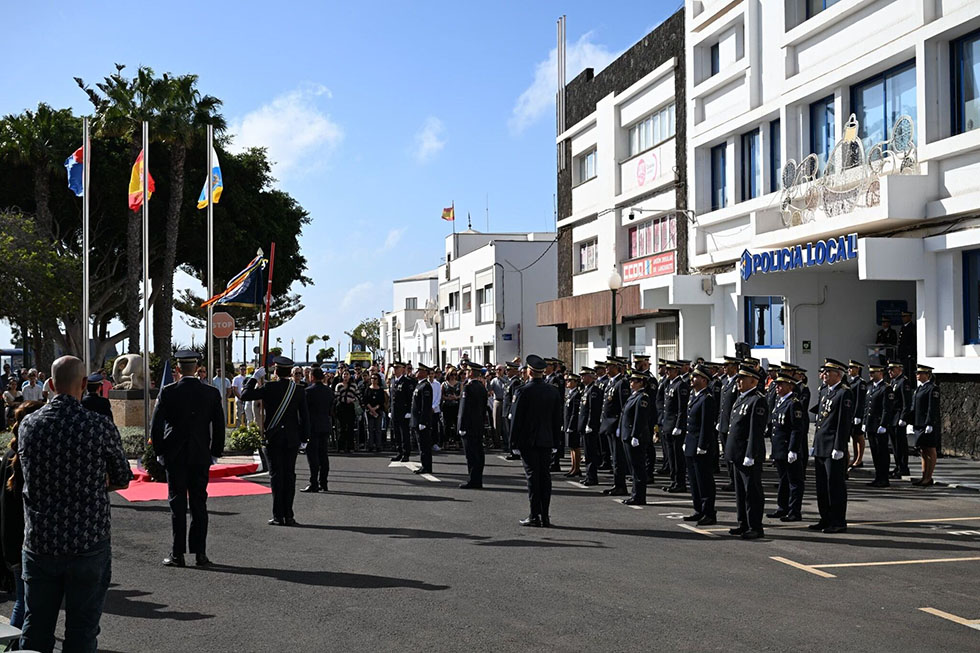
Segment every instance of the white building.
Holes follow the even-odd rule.
[[[388,361],[401,360],[415,364],[421,362],[432,365],[434,347],[434,331],[431,320],[438,292],[439,269],[437,269],[393,281],[392,311],[382,313],[379,324],[379,339]],[[428,321],[426,314],[427,306],[431,308]]]

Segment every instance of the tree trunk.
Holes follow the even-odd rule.
[[[39,235],[49,241],[54,239],[54,219],[50,207],[50,181],[48,175],[48,168],[44,165],[39,165],[34,168],[34,192],[36,208],[36,219],[39,229]]]
[[[171,146],[169,159],[171,186],[165,230],[165,245],[161,275],[161,291],[154,305],[153,324],[153,335],[154,351],[162,357],[170,355],[172,343],[172,326],[174,291],[173,285],[178,237],[178,233],[182,207],[186,150],[182,144],[176,142]]]

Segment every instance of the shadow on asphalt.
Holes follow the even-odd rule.
[[[150,592],[135,590],[128,590],[112,589],[118,584],[112,584],[106,595],[103,612],[109,614],[127,617],[150,619],[161,619],[179,621],[194,621],[214,618],[214,615],[196,612],[186,612],[167,610],[165,604],[136,600],[139,597],[151,596]]]
[[[365,574],[311,570],[310,571],[236,566],[214,564],[207,567],[195,569],[207,572],[262,577],[293,583],[312,586],[363,589],[403,588],[430,591],[440,591],[450,589],[449,585],[437,585],[415,580]]]
[[[412,494],[389,494],[346,491],[337,491],[331,490],[325,493],[327,495],[336,495],[386,499],[431,502],[448,502],[469,503],[469,500],[441,496]]]
[[[386,535],[392,538],[401,539],[449,539],[472,540],[489,540],[490,536],[481,536],[455,532],[438,531],[408,528],[357,526],[328,525],[306,524],[299,524],[294,528],[352,532],[370,535]]]
[[[153,512],[170,513],[169,505],[152,504],[140,505],[124,503],[122,504],[114,504],[111,510],[124,509],[132,510],[138,512]],[[239,512],[214,510],[209,508],[208,513],[211,516],[236,516],[240,514]],[[187,514],[190,513],[188,508]]]
[[[512,540],[481,541],[476,543],[477,546],[500,547],[517,547],[540,548],[584,548],[601,549],[610,548],[600,542],[592,541],[574,541],[510,539]]]

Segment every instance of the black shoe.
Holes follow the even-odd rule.
[[[674,486],[666,491],[669,493],[687,493],[688,491],[687,486]]]
[[[844,526],[829,526],[824,528],[822,532],[826,534],[831,534],[846,533],[848,527]]]
[[[745,540],[761,539],[764,535],[763,531],[759,530],[754,530],[750,529],[741,534],[741,538]]]
[[[766,517],[770,519],[778,519],[783,517],[787,515],[786,511],[779,510],[766,514]]]
[[[598,485],[598,480],[588,479],[585,480],[580,483],[585,486],[593,486]]]
[[[196,553],[195,556],[195,562],[196,566],[209,566],[213,564],[206,555],[202,553]]]
[[[682,521],[692,522],[690,521],[696,522],[700,521],[704,516],[700,514],[691,514],[693,515],[684,516]]]
[[[541,527],[546,528],[550,528],[552,525],[551,521],[549,516],[542,516],[540,520],[541,524]]]
[[[622,501],[623,504],[628,506],[633,505],[641,506],[646,504],[646,500],[640,500],[630,497],[623,500]]]
[[[164,559],[162,563],[164,566],[175,567],[185,567],[185,562],[183,554],[178,554],[172,553]]]
[[[603,492],[611,496],[627,496],[629,493],[625,487],[613,487],[609,491]]]
[[[797,522],[802,521],[801,515],[795,514],[788,514],[780,518],[780,522]]]
[[[307,493],[317,493],[319,492],[319,488],[315,486],[309,485],[308,486],[300,490],[300,492]]]
[[[458,487],[461,489],[481,489],[483,488],[482,484],[475,484],[467,482],[459,485]]]
[[[286,518],[283,523],[284,526],[292,527],[293,526],[298,526],[298,522],[293,518]]]
[[[601,471],[611,471],[612,468],[611,463],[603,463],[597,468]]]
[[[390,461],[395,462],[400,462],[402,459],[402,455],[399,453],[390,458]]]
[[[808,525],[808,530],[821,531],[828,527],[824,522],[820,521],[813,524]]]
[[[669,467],[665,465],[663,465],[656,470],[656,474],[661,476],[666,475],[669,473]]]
[[[537,515],[531,516],[529,515],[527,518],[520,520],[519,525],[526,527],[541,527],[542,523],[541,519]]]
[[[402,455],[400,459],[401,462],[409,462],[410,460],[410,456],[406,455]]]
[[[740,536],[749,530],[747,527],[737,527],[728,529],[729,534],[733,536]]]
[[[426,474],[431,474],[432,470],[430,469],[420,468],[413,471],[413,473],[417,475]]]
[[[661,490],[665,492],[670,492],[670,490],[677,486],[672,485],[668,485],[667,486],[663,486],[662,485]]]
[[[522,458],[518,455],[511,454],[507,456],[506,455],[505,460],[513,461],[520,460]]]
[[[278,525],[280,526],[284,524],[283,520],[282,520],[278,518],[273,518],[267,521],[268,525],[274,525],[272,526]]]
[[[703,516],[697,523],[698,526],[711,526],[717,523],[715,516]]]
[[[553,464],[549,469],[549,471],[554,473],[561,472],[561,467],[557,464]]]
[[[735,490],[733,489],[735,489],[733,484],[726,484],[720,488],[721,491],[730,492]]]

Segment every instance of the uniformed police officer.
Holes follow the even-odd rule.
[[[462,489],[483,489],[483,474],[485,463],[485,453],[483,445],[484,420],[488,403],[488,392],[483,380],[483,369],[480,365],[469,363],[466,367],[467,379],[462,389],[457,424],[457,428],[460,435],[468,469],[468,480],[458,486]]]
[[[732,408],[739,393],[736,380],[739,364],[739,359],[724,355],[724,374],[718,407],[718,417],[717,428],[720,439],[722,452],[724,451],[729,433],[730,421]],[[734,467],[732,463],[726,461],[729,483],[721,489],[725,491],[734,491]]]
[[[670,485],[664,488],[669,493],[687,493],[686,466],[683,449],[687,419],[687,411],[690,388],[689,383],[681,373],[683,368],[680,361],[668,361],[667,368],[668,385],[664,400],[664,413],[662,437],[667,437],[667,452],[671,481]]]
[[[753,366],[743,365],[736,374],[739,394],[733,404],[725,450],[726,460],[734,464],[736,500],[738,526],[729,530],[729,534],[740,536],[744,539],[757,539],[763,536],[763,519],[765,499],[762,481],[762,465],[765,454],[765,437],[768,418],[766,400],[759,388],[763,378],[762,372]]]
[[[940,402],[939,389],[933,379],[933,367],[920,364],[916,370],[918,384],[913,397],[913,419],[909,427],[915,439],[914,443],[920,450],[922,469],[922,478],[912,481],[912,485],[927,487],[934,484],[933,474],[936,464],[940,432]]]
[[[603,392],[596,380],[596,373],[594,369],[589,367],[583,367],[580,373],[582,382],[584,386],[581,392],[579,414],[578,430],[584,442],[585,468],[585,479],[582,484],[588,486],[598,485],[598,471],[601,460],[600,435],[600,427],[603,399]]]
[[[645,505],[647,481],[646,452],[649,442],[652,437],[650,426],[650,412],[655,409],[645,391],[649,378],[648,372],[633,371],[629,378],[631,393],[622,410],[618,431],[628,466],[633,482],[631,495],[622,501],[626,505]]]
[[[771,415],[771,413],[776,401],[777,395],[777,389],[775,384],[775,380],[779,375],[781,370],[779,365],[773,363],[769,365],[767,372],[768,378],[767,385],[765,389],[765,393],[767,401],[767,407]]]
[[[310,483],[300,491],[306,493],[315,493],[328,490],[329,462],[328,446],[331,430],[335,398],[334,389],[324,383],[325,375],[324,370],[318,366],[311,370],[312,384],[304,390],[311,424],[310,439],[306,449],[306,454],[310,470]]]
[[[106,416],[114,422],[110,401],[106,398],[99,395],[102,385],[102,381],[103,377],[101,372],[97,372],[87,377],[86,389],[86,393],[82,398],[80,403],[85,408]]]
[[[917,338],[915,321],[913,319],[913,314],[909,311],[901,311],[901,318],[902,324],[899,329],[897,341],[897,357],[903,363],[904,371],[910,374],[915,368],[917,356]]]
[[[863,429],[861,428],[864,414],[867,389],[867,385],[862,376],[863,364],[852,359],[848,364],[848,374],[846,380],[846,384],[851,390],[854,403],[854,410],[853,425],[851,429],[851,438],[854,454],[847,471],[863,467],[863,458],[866,447],[866,442]]]
[[[410,422],[412,399],[416,384],[416,379],[405,374],[406,364],[400,360],[392,363],[393,373],[390,390],[391,412],[390,416],[392,432],[396,454],[390,459],[395,462],[409,462],[412,447]]]
[[[552,455],[561,439],[563,398],[558,388],[544,382],[543,375],[546,363],[539,356],[533,354],[526,356],[526,363],[530,371],[531,378],[518,394],[515,401],[512,428],[512,437],[516,447],[515,452],[520,454],[526,475],[530,507],[530,514],[520,522],[522,526],[541,527],[550,527],[551,478],[549,469]]]
[[[868,485],[874,487],[886,487],[890,486],[889,477],[889,463],[890,459],[888,429],[885,423],[885,414],[889,385],[884,379],[884,366],[878,365],[869,365],[870,383],[867,388],[865,399],[865,408],[862,420],[862,427],[871,450],[875,472],[874,478]]]
[[[582,449],[582,434],[579,429],[579,416],[581,400],[581,394],[580,385],[581,377],[573,372],[565,376],[566,381],[563,430],[565,444],[571,456],[571,468],[564,476],[570,478],[582,477],[581,465]]]
[[[520,457],[512,452],[514,448],[510,441],[510,437],[513,415],[513,405],[518,392],[525,382],[524,376],[526,371],[526,367],[517,363],[517,359],[507,362],[508,368],[513,365],[517,372],[510,381],[505,394],[504,407],[505,422],[507,422],[508,444],[508,451],[507,460],[520,460]]]
[[[625,361],[618,357],[610,356],[606,363],[610,377],[607,383],[604,394],[601,423],[601,434],[608,442],[612,460],[613,478],[613,487],[602,491],[605,495],[616,496],[626,496],[628,492],[626,486],[626,469],[628,464],[625,458],[626,454],[617,432],[623,407],[630,394],[629,386],[624,374],[625,368]]]
[[[653,434],[657,425],[658,417],[656,409],[656,397],[659,385],[658,378],[653,375],[651,369],[650,356],[645,354],[634,354],[634,370],[645,373],[647,380],[644,388],[644,392],[649,402],[650,410],[648,411],[650,436],[647,440],[646,459],[646,481],[648,485],[654,482],[655,470],[657,459],[656,446],[653,440]]]
[[[717,453],[717,435],[715,427],[717,420],[715,399],[709,388],[711,376],[706,366],[698,366],[693,371],[691,377],[692,394],[689,399],[683,450],[694,508],[694,514],[684,517],[684,521],[695,521],[701,526],[716,524],[716,511],[715,506],[716,490],[713,472]]]
[[[805,429],[804,408],[795,393],[796,380],[784,372],[776,377],[773,383],[776,388],[777,397],[770,415],[769,423],[772,457],[775,463],[779,479],[777,498],[777,511],[767,514],[768,518],[789,522],[800,521],[804,490],[803,467],[803,454],[807,446],[808,433]]]
[[[198,566],[211,564],[206,554],[206,543],[208,523],[207,503],[207,489],[210,466],[223,451],[225,435],[225,421],[220,392],[214,387],[201,383],[196,374],[200,358],[198,352],[182,349],[174,354],[182,377],[180,381],[162,387],[151,421],[151,443],[156,454],[162,457],[167,472],[168,500],[171,513],[173,542],[170,555],[162,561],[165,566],[183,567],[185,547],[194,554]],[[188,503],[191,515],[190,531],[188,535],[186,520]]]
[[[662,455],[661,466],[656,469],[656,473],[662,475],[669,475],[670,471],[668,449],[668,442],[663,431],[663,426],[665,399],[666,391],[669,385],[670,381],[667,374],[667,361],[663,359],[658,359],[658,377],[659,381],[655,395],[655,404],[657,417],[654,432],[656,440],[659,440]]]
[[[906,431],[907,422],[910,418],[912,410],[911,393],[908,388],[904,374],[904,364],[899,360],[893,360],[888,362],[888,371],[891,379],[889,391],[886,396],[885,423],[888,428],[895,463],[890,478],[899,479],[910,474],[909,465],[909,452]]]
[[[598,469],[601,471],[607,471],[612,469],[611,458],[611,453],[609,449],[609,443],[606,437],[600,435],[599,439],[601,458]],[[594,368],[596,371],[596,384],[604,396],[609,380],[605,360],[594,362]]]
[[[827,387],[820,400],[812,451],[815,465],[815,480],[818,508],[820,515],[819,521],[807,527],[830,534],[846,532],[846,512],[847,502],[846,479],[846,454],[850,431],[853,423],[854,403],[851,391],[842,383],[846,370],[845,364],[829,357],[824,363]]]
[[[273,517],[268,521],[269,525],[293,526],[297,524],[294,518],[293,507],[295,492],[295,465],[300,443],[309,441],[311,426],[305,392],[290,377],[293,361],[285,357],[276,357],[273,361],[276,367],[277,381],[267,382],[261,387],[256,387],[258,382],[254,376],[248,380],[241,396],[244,401],[263,401],[266,419],[264,436],[267,443],[266,448],[268,454],[273,502]]]
[[[421,466],[413,472],[416,474],[432,473],[432,450],[433,390],[428,378],[431,368],[419,362],[416,372],[416,382],[413,391],[410,413],[410,427],[419,445]],[[486,402],[484,402],[484,412],[486,409]],[[482,438],[482,428],[479,436]]]

